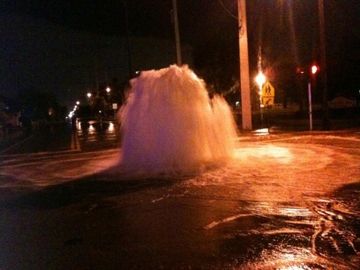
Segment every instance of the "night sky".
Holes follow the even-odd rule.
[[[125,6],[127,6],[129,32],[131,36],[173,40],[174,35],[171,17],[172,0],[95,1],[45,0],[3,0],[0,4],[1,35],[3,39],[0,49],[0,94],[13,97],[20,91],[37,87],[43,90],[55,92],[61,102],[69,102],[70,96],[60,92],[65,89],[79,96],[94,80],[90,71],[85,77],[84,72],[77,74],[69,73],[70,66],[91,66],[95,47],[99,47],[98,40],[118,40],[113,44],[119,44],[120,38],[126,36]],[[248,0],[248,24],[251,73],[255,73],[258,49],[262,48],[264,66],[270,70],[288,62],[294,63],[299,66],[307,66],[313,61],[319,61],[317,0]],[[192,47],[193,60],[190,64],[206,81],[214,84],[220,88],[226,89],[238,75],[238,52],[237,29],[237,5],[235,0],[178,0],[181,41]],[[325,10],[328,74],[328,86],[331,98],[337,94],[356,96],[360,88],[360,20],[360,2],[356,0],[325,0]],[[120,77],[127,72],[109,64],[107,68],[108,76],[116,75]],[[282,76],[275,73],[273,80]],[[38,81],[41,85],[34,86]]]

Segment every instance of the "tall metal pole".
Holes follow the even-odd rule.
[[[128,11],[127,2],[126,0],[123,0],[124,11],[125,15],[125,19],[126,37],[127,45],[128,63],[128,73],[130,79],[132,76],[132,50],[130,34],[129,25]]]
[[[323,86],[322,97],[322,106],[323,114],[322,121],[323,129],[328,131],[329,127],[328,106],[328,101],[327,80],[326,55],[325,26],[324,5],[324,1],[322,0],[318,0],[319,23],[320,33],[320,58],[322,74],[322,82]]]
[[[313,130],[313,126],[312,109],[312,95],[311,86],[311,82],[309,79],[308,86],[308,106],[309,122],[309,130],[311,131]]]
[[[264,118],[264,113],[262,101],[262,88],[263,84],[260,80],[259,85],[259,104],[260,112],[261,124],[261,128],[263,128]],[[262,71],[262,57],[261,46],[259,46],[258,57],[258,64],[257,62],[258,68],[258,72],[259,74],[263,74]]]
[[[177,4],[177,0],[173,0],[172,2],[173,6],[174,28],[175,34],[176,49],[176,53],[177,65],[180,66],[182,65],[181,45],[180,38],[179,28],[178,15]]]
[[[245,130],[252,130],[252,123],[251,104],[250,85],[249,70],[248,47],[247,29],[246,6],[246,0],[238,0],[238,25],[239,45],[240,67],[240,79],[241,95],[242,117],[242,128]]]

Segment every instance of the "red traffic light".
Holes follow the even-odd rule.
[[[314,64],[314,65],[311,66],[311,74],[314,75],[320,71],[318,70],[320,70],[318,66]]]

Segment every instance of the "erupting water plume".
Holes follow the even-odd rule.
[[[210,100],[204,82],[196,76],[194,72],[186,66],[181,67],[173,65],[168,68],[141,72],[139,77],[131,80],[131,89],[126,103],[120,111],[119,118],[122,129],[122,149],[121,166],[132,171],[148,173],[175,173],[193,172],[207,164],[214,162],[219,162],[233,157],[235,139],[237,135],[235,123],[230,108],[224,99],[217,95]]]

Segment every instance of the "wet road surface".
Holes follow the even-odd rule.
[[[343,133],[306,133],[284,134],[258,137],[250,136],[240,136],[236,160],[218,167],[210,167],[194,175],[152,177],[139,176],[135,180],[113,167],[118,162],[119,150],[115,148],[88,152],[84,151],[2,156],[3,160],[0,169],[0,269],[359,269],[360,261],[360,132],[355,131]]]
[[[101,149],[108,149],[112,148],[119,147],[120,143],[120,136],[119,125],[114,121],[98,121],[91,120],[87,121],[78,121],[76,125],[76,133],[79,145],[80,151],[95,151]]]
[[[56,153],[60,151],[84,151],[82,152],[95,151],[119,147],[120,141],[120,137],[119,126],[116,121],[108,120],[104,121],[88,120],[77,120],[74,126],[69,123],[65,123],[50,125],[35,130],[27,137],[4,149],[0,149],[0,155],[28,154],[31,153]]]

